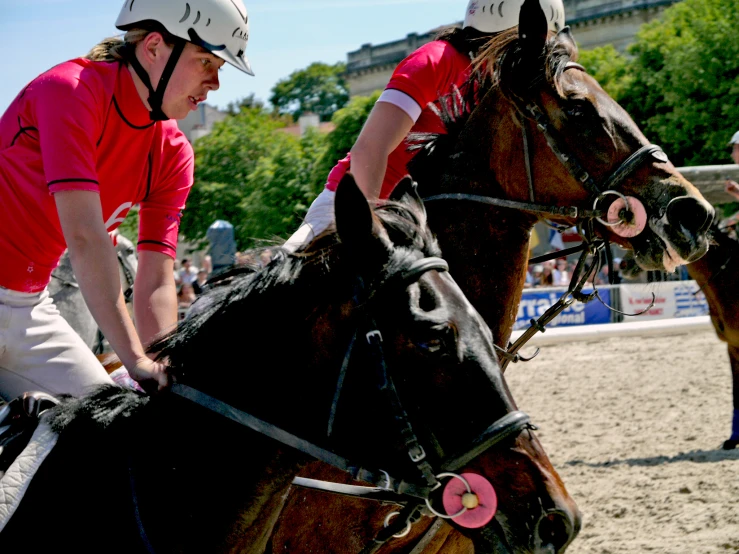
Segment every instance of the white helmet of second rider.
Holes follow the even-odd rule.
[[[116,22],[116,28],[123,30],[128,30],[145,21],[154,21],[159,23],[171,34],[202,47],[249,75],[254,75],[245,54],[249,36],[248,15],[242,0],[126,0]]]
[[[481,0],[470,0],[465,15],[463,28],[472,27],[483,33],[497,33],[518,26],[520,10],[524,0],[507,0],[499,2],[488,2]],[[563,0],[539,0],[547,18],[550,31],[559,32],[565,25],[565,13]]]

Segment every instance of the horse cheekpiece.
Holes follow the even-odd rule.
[[[611,230],[616,234],[622,237],[629,238],[637,236],[646,228],[647,216],[644,206],[636,197],[627,196],[623,198],[619,197],[610,206],[607,213],[607,221],[612,225]]]
[[[457,516],[452,518],[454,522],[463,527],[472,529],[481,528],[491,521],[497,510],[497,496],[493,487],[488,480],[479,475],[471,473],[460,474],[469,485],[471,492],[467,489],[466,483],[460,479],[452,479],[445,487],[443,493],[443,502],[444,508],[448,514],[455,514],[467,508],[464,512]]]

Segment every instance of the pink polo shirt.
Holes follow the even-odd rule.
[[[175,257],[180,215],[193,182],[194,154],[191,146],[174,121],[152,122],[127,68],[121,64],[76,59],[61,64],[40,75],[21,92],[0,119],[0,286],[23,292],[36,292],[44,289],[66,246],[53,197],[56,192],[74,190],[92,191],[100,194],[103,218],[108,231],[117,228],[133,205],[140,204],[139,250],[151,250]]]
[[[445,133],[445,129],[439,117],[429,108],[429,104],[438,104],[438,98],[451,92],[454,86],[462,86],[469,76],[471,68],[471,61],[469,57],[461,53],[446,41],[433,41],[417,49],[399,64],[379,101],[394,103],[409,114],[415,122],[410,132]],[[407,165],[415,154],[407,152],[407,146],[404,140],[388,157],[388,164],[381,191],[380,198],[388,198],[398,183],[408,174]],[[346,156],[330,172],[326,188],[334,191],[344,175],[350,168],[350,155]],[[396,102],[397,96],[385,93],[389,91],[398,91],[406,95],[406,100],[416,104],[412,109],[408,109],[401,97],[401,102]]]

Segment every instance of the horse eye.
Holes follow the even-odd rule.
[[[565,112],[568,117],[575,118],[583,117],[586,113],[586,105],[581,102],[577,102],[570,106],[565,109]]]
[[[418,347],[427,352],[433,354],[439,353],[443,355],[451,351],[454,347],[456,336],[456,331],[449,325],[434,326],[433,333],[436,337],[425,340],[420,340],[416,343]]]
[[[566,110],[566,113],[569,117],[574,118],[583,117],[584,113],[582,109],[578,107],[574,107]]]

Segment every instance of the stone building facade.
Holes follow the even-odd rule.
[[[641,25],[659,16],[665,8],[680,0],[564,0],[568,24],[581,48],[592,48],[610,44],[622,52],[633,40],[637,31]],[[451,26],[461,26],[461,21],[435,29],[423,34],[411,33],[404,38],[397,41],[376,45],[364,44],[358,50],[347,53],[347,65],[346,78],[352,97],[368,95],[375,91],[384,89],[398,63],[417,48],[428,42],[432,41],[441,29]]]

